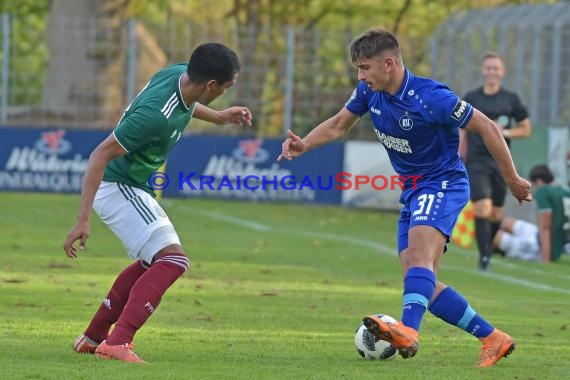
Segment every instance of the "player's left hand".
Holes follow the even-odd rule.
[[[242,106],[234,106],[221,111],[224,120],[223,124],[228,124],[230,123],[240,125],[246,125],[251,126],[252,118],[252,114],[250,110],[246,107]]]
[[[63,248],[66,254],[70,258],[77,258],[77,253],[76,248],[72,245],[78,240],[80,240],[79,249],[81,250],[85,249],[86,240],[87,240],[90,234],[90,228],[88,222],[82,222],[78,221],[68,234],[67,238],[64,244]]]
[[[532,195],[530,191],[531,189],[531,184],[525,179],[519,176],[517,176],[513,181],[507,181],[507,185],[508,185],[514,197],[518,200],[520,205],[524,201],[528,202],[532,201]]]

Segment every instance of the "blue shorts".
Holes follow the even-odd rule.
[[[405,190],[402,194],[400,201],[403,205],[398,223],[398,250],[399,254],[408,247],[408,232],[411,227],[419,225],[425,225],[434,227],[447,237],[448,242],[459,215],[464,207],[467,203],[470,195],[468,178],[459,178],[451,181],[419,181],[417,187]]]

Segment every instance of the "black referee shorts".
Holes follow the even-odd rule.
[[[474,202],[484,199],[491,199],[494,207],[501,207],[504,205],[506,196],[507,186],[498,168],[495,164],[487,165],[479,165],[467,165],[468,176],[469,175],[471,199]]]

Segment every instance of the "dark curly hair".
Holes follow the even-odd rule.
[[[186,71],[190,78],[191,82],[199,84],[210,80],[215,80],[220,84],[233,80],[235,74],[239,72],[241,68],[241,64],[237,55],[231,48],[219,43],[207,43],[199,46],[194,50],[189,60]]]

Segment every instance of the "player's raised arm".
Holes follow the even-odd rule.
[[[499,129],[495,123],[478,110],[474,108],[472,117],[465,129],[471,132],[478,133],[484,141],[485,145],[497,163],[502,174],[513,195],[520,201],[531,201],[532,197],[530,191],[531,186],[530,183],[518,175],[507,145]]]
[[[343,107],[337,114],[321,123],[311,131],[308,135],[301,139],[289,130],[287,139],[282,143],[282,151],[277,160],[279,161],[283,159],[291,160],[295,157],[299,156],[305,152],[325,144],[341,137],[345,135],[355,124],[358,121],[359,117]]]

